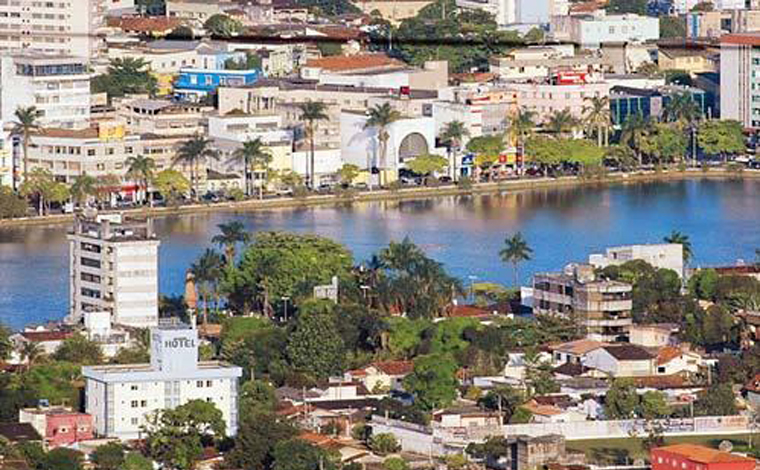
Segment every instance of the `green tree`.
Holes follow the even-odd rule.
[[[63,183],[56,181],[53,175],[49,170],[42,168],[35,168],[30,172],[21,185],[20,189],[20,193],[25,196],[29,197],[33,196],[37,198],[38,208],[38,214],[43,216],[49,208],[51,202],[61,203],[68,199],[69,193],[67,186]]]
[[[634,13],[645,17],[647,13],[647,0],[611,0],[607,5],[606,9],[609,14],[619,14]]]
[[[545,128],[557,137],[563,137],[572,132],[578,125],[578,120],[567,108],[562,110],[558,110],[551,114],[548,119],[544,124]]]
[[[231,451],[225,455],[225,463],[231,468],[239,468],[249,470],[270,470],[274,462],[274,449],[277,444],[295,437],[297,431],[291,425],[279,421],[274,413],[260,410],[255,410],[250,413],[242,413],[238,431],[235,437],[235,444]]]
[[[514,281],[513,285],[517,288],[519,285],[519,272],[518,267],[521,262],[531,260],[532,258],[533,249],[528,244],[520,232],[519,232],[514,235],[505,239],[504,244],[504,248],[498,253],[503,262],[512,264],[514,272]]]
[[[696,416],[730,416],[735,415],[739,412],[736,403],[736,397],[733,391],[731,383],[716,383],[706,390],[699,394],[698,398],[694,403],[694,412]]]
[[[299,105],[301,113],[299,118],[305,125],[305,136],[309,139],[310,153],[310,160],[308,176],[308,186],[313,189],[316,187],[315,174],[315,142],[316,134],[319,122],[330,120],[327,111],[327,107],[324,102],[307,100],[306,102]]]
[[[692,260],[693,256],[693,250],[691,242],[689,236],[678,231],[674,230],[668,235],[663,238],[663,242],[671,244],[678,244],[682,245],[683,256],[683,260],[686,265]]]
[[[274,387],[268,383],[262,380],[250,379],[241,386],[240,395],[240,408],[242,413],[252,413],[258,410],[266,412],[274,412],[276,406],[278,401],[276,396]]]
[[[709,1],[703,1],[698,3],[693,7],[691,11],[694,12],[709,12],[714,11],[715,7],[713,3]]]
[[[325,452],[319,448],[303,440],[296,438],[278,442],[274,447],[272,454],[274,459],[274,464],[271,470],[332,470],[334,466],[332,465]]]
[[[693,297],[703,300],[714,300],[716,293],[716,289],[719,278],[719,274],[713,269],[701,269],[689,277],[688,283],[689,291]]]
[[[65,339],[52,355],[53,360],[64,361],[82,365],[94,365],[103,363],[103,354],[99,344],[87,338],[81,334],[77,334]]]
[[[160,464],[178,470],[191,470],[202,455],[203,450],[202,439],[207,438],[224,438],[225,423],[221,412],[211,403],[199,400],[192,400],[173,409],[159,410],[153,414],[148,416],[146,425],[142,426],[142,432],[145,438],[145,449],[148,455]]]
[[[35,106],[28,107],[18,107],[13,114],[16,120],[13,124],[11,134],[17,136],[21,139],[22,147],[22,171],[23,181],[27,181],[28,167],[28,151],[30,139],[32,134],[40,129],[38,121],[39,111]]]
[[[97,194],[97,178],[84,174],[77,177],[71,186],[70,191],[73,201],[77,204],[81,205],[87,202],[88,198]]]
[[[622,131],[620,139],[620,142],[628,145],[634,150],[638,159],[639,166],[643,165],[642,156],[642,143],[644,139],[649,132],[651,125],[648,119],[638,113],[628,116],[622,126]]]
[[[741,153],[746,151],[743,133],[743,128],[740,122],[732,120],[709,120],[701,122],[698,128],[698,142],[706,154],[724,156]]]
[[[449,176],[455,181],[458,179],[456,166],[458,153],[462,146],[464,138],[469,135],[469,131],[462,121],[455,120],[447,123],[442,130],[440,137],[445,146],[452,160],[449,166]]]
[[[269,171],[269,166],[272,162],[273,156],[259,136],[254,139],[250,139],[243,143],[243,147],[236,150],[233,154],[234,161],[242,161],[245,173],[245,179],[246,195],[251,195],[251,183],[249,175],[258,171],[263,175],[267,175]],[[259,199],[263,199],[263,192],[266,181],[266,176],[260,180],[258,185]]]
[[[237,20],[225,14],[215,14],[207,19],[203,26],[207,33],[223,38],[229,38],[236,35],[242,31],[243,25]]]
[[[660,36],[662,39],[681,38],[686,38],[687,34],[686,23],[684,19],[678,16],[671,16],[661,15],[659,18],[660,32]]]
[[[448,162],[443,156],[427,154],[416,157],[407,163],[408,168],[415,173],[422,176],[426,185],[427,182],[427,178],[434,173],[443,171],[447,167]]]
[[[276,232],[261,232],[257,234],[255,242],[248,246],[237,268],[228,273],[221,287],[227,295],[231,307],[240,312],[249,312],[253,306],[258,306],[261,312],[272,313],[272,302],[278,302],[284,297],[290,297],[296,305],[296,299],[306,296],[311,296],[313,287],[330,282],[332,276],[345,277],[350,272],[353,262],[351,253],[341,245],[327,239],[314,235],[304,235]]]
[[[647,391],[640,397],[640,401],[638,415],[647,420],[656,419],[661,419],[670,416],[671,412],[669,405],[667,404],[666,397],[662,392],[656,391]]]
[[[652,158],[656,159],[660,162],[666,162],[668,163],[683,160],[688,148],[687,136],[683,131],[668,124],[654,124],[647,135],[641,141],[641,150]]]
[[[11,331],[9,328],[2,324],[0,324],[0,361],[4,361],[9,358],[14,349],[12,342],[10,341]]]
[[[415,401],[422,409],[431,410],[447,406],[456,398],[458,382],[456,378],[457,364],[450,355],[432,354],[419,356],[415,359],[413,372],[404,379],[404,388],[415,396]]]
[[[125,459],[125,451],[122,444],[115,442],[110,442],[96,448],[90,455],[89,459],[94,465],[96,470],[119,470],[124,463]]]
[[[597,138],[597,145],[600,147],[608,143],[608,130],[610,126],[611,116],[610,110],[609,97],[605,96],[590,96],[584,98],[584,102],[589,103],[583,107],[584,119],[589,128],[593,128]]]
[[[125,456],[123,464],[119,468],[119,470],[152,470],[154,469],[152,461],[144,456],[138,452],[128,452]]]
[[[700,118],[700,109],[692,94],[688,92],[679,92],[671,96],[664,109],[664,116],[667,121],[676,123],[681,130],[690,125]]]
[[[191,183],[179,171],[172,169],[165,169],[157,174],[154,181],[154,186],[156,189],[167,201],[172,202],[177,200],[182,195],[188,193],[191,189]]]
[[[400,446],[394,435],[389,433],[379,433],[371,436],[368,444],[370,449],[375,453],[382,456],[397,452],[400,450]]]
[[[292,365],[297,369],[307,372],[317,378],[325,379],[333,374],[342,372],[344,353],[344,345],[337,327],[332,302],[325,300],[311,300],[301,304],[299,313],[294,330],[289,337],[287,347],[287,352]]]
[[[44,457],[42,461],[41,470],[83,470],[83,465],[84,457],[82,453],[76,450],[59,447],[48,452]]]
[[[635,416],[639,403],[639,398],[637,394],[635,385],[631,379],[622,378],[620,379],[615,379],[612,384],[605,397],[604,409],[607,419],[630,419]]]
[[[152,198],[150,198],[150,184],[153,177],[156,166],[153,158],[140,155],[129,157],[126,161],[127,169],[126,176],[134,180],[139,181],[144,189],[144,193],[143,202],[149,201],[152,205]]]
[[[388,129],[393,123],[401,119],[401,113],[392,107],[390,103],[383,103],[370,108],[368,114],[368,118],[364,125],[365,129],[375,129],[378,145],[379,163],[381,170],[381,177],[380,186],[384,185],[383,175],[387,168],[387,146],[390,135]],[[367,168],[371,168],[370,163]]]
[[[236,220],[227,223],[219,224],[217,227],[220,232],[212,237],[211,242],[224,249],[226,262],[229,266],[233,266],[235,261],[238,245],[242,244],[244,246],[248,244],[251,240],[251,236],[242,222]]]
[[[11,188],[0,186],[0,219],[21,217],[26,215],[27,206],[27,202],[16,194]]]
[[[354,180],[358,177],[360,170],[358,166],[353,164],[348,163],[344,163],[338,171],[338,175],[342,184],[350,187],[353,183]]]
[[[175,155],[172,163],[175,165],[179,164],[189,167],[190,171],[190,182],[194,198],[197,198],[200,188],[200,180],[199,167],[201,164],[205,166],[209,159],[218,159],[218,152],[211,148],[212,141],[198,134],[181,144]]]
[[[410,466],[408,462],[402,458],[398,457],[388,457],[383,462],[383,468],[386,470],[409,470]]]
[[[218,286],[222,274],[224,263],[223,257],[219,253],[212,249],[206,249],[196,262],[192,264],[190,269],[195,279],[196,285],[203,303],[203,323],[208,324],[208,312],[212,297],[216,300],[218,299]]]
[[[528,44],[535,44],[542,43],[544,40],[546,35],[544,30],[538,27],[534,27],[528,31],[524,36],[524,41]]]
[[[151,73],[149,63],[142,58],[131,58],[116,58],[111,60],[107,69],[106,73],[94,77],[91,81],[91,89],[93,93],[107,93],[109,99],[116,97],[122,97],[129,94],[148,94],[152,96],[156,95],[157,85],[157,78]]]

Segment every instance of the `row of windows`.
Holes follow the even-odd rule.
[[[90,258],[82,257],[80,261],[81,265],[88,267],[97,268],[101,268],[101,262],[98,260],[92,259]]]
[[[93,289],[85,288],[81,288],[81,295],[92,298],[100,299],[101,295],[100,291]]]
[[[100,283],[101,281],[101,277],[97,275],[89,274],[91,273],[82,272],[81,275],[81,280],[87,282],[96,283]]]
[[[102,249],[100,245],[85,242],[81,242],[80,247],[83,251],[86,251],[94,253],[101,253],[101,249]]]

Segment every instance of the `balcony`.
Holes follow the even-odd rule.
[[[609,318],[611,319],[589,319],[584,321],[584,324],[588,327],[600,327],[604,328],[615,327],[622,327],[632,325],[632,318],[619,318],[615,319]]]

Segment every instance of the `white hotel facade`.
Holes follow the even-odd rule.
[[[233,436],[237,433],[238,381],[242,374],[242,368],[215,361],[204,362],[198,361],[198,339],[197,330],[186,325],[167,327],[156,327],[151,330],[151,364],[89,366],[81,368],[85,379],[85,411],[93,416],[93,424],[96,435],[124,440],[141,438],[141,428],[151,414],[159,410],[175,408],[192,400],[200,400],[212,403],[220,410],[226,425],[226,435]]]

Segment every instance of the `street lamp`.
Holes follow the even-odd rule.
[[[478,279],[478,277],[474,275],[469,275],[468,278],[470,282],[470,295],[471,301],[474,301],[474,281]]]
[[[283,311],[284,321],[287,322],[288,318],[288,302],[290,299],[290,297],[284,296],[280,298],[283,302]]]

